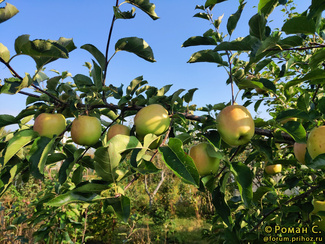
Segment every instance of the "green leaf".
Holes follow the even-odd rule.
[[[288,121],[288,122],[284,124],[281,128],[281,129],[290,135],[296,142],[301,143],[306,143],[306,132],[304,128],[300,122],[294,121]]]
[[[308,19],[308,17],[304,16],[297,16],[299,17],[294,17],[290,19],[287,20],[282,27],[282,31],[283,31],[287,34],[297,34],[302,33],[307,35],[310,34],[314,34],[316,30],[316,28],[315,23],[313,19]]]
[[[211,11],[215,5],[222,2],[226,1],[228,0],[206,0],[205,4],[205,8],[210,8]]]
[[[154,20],[155,20],[159,18],[156,13],[155,10],[155,4],[150,3],[150,1],[148,0],[126,0],[125,2],[129,3],[137,7],[143,11],[147,14]]]
[[[32,130],[23,130],[16,133],[13,138],[10,139],[4,156],[4,165],[21,149],[26,145],[33,141],[34,139],[38,137],[38,133]]]
[[[223,66],[228,66],[228,63],[224,61],[219,53],[213,50],[203,50],[195,53],[191,56],[188,62],[188,63],[205,62],[210,62],[219,64]]]
[[[292,118],[297,118],[307,120],[307,121],[310,120],[308,113],[305,113],[307,112],[296,109],[289,109],[282,111],[277,115],[276,120],[279,122],[285,119]]]
[[[217,43],[215,39],[211,37],[207,36],[193,36],[186,40],[182,45],[182,47],[196,46],[201,45],[216,45]]]
[[[183,99],[186,103],[190,103],[191,102],[193,98],[194,92],[198,90],[198,88],[195,88],[188,90],[188,92],[182,97]]]
[[[324,170],[325,168],[325,154],[321,154],[319,155],[308,163],[307,166],[314,169],[320,169]]]
[[[94,193],[82,193],[71,191],[68,192],[60,195],[50,200],[46,203],[46,205],[54,207],[60,207],[67,204],[75,202],[90,202],[98,195]]]
[[[301,78],[295,79],[286,83],[285,88],[286,89],[287,89],[292,86],[298,85],[300,83],[304,81],[314,81],[318,84],[322,84],[325,79],[325,70],[319,69],[314,69]]]
[[[6,6],[4,8],[0,8],[0,23],[4,22],[16,15],[19,11],[18,10],[14,5],[7,3],[6,2]]]
[[[310,64],[311,69],[316,69],[319,64],[324,62],[325,58],[325,50],[323,49],[319,49],[321,50],[318,50],[311,56],[309,64]]]
[[[197,13],[192,17],[196,17],[208,20],[210,20],[210,16],[206,13],[199,12],[201,13]]]
[[[74,82],[78,88],[79,90],[87,92],[87,89],[88,91],[90,87],[94,86],[94,84],[90,78],[89,77],[82,74],[78,74],[73,77]]]
[[[230,35],[231,35],[236,27],[239,20],[241,16],[243,10],[246,4],[246,2],[244,3],[242,2],[239,6],[237,11],[228,18],[227,25],[227,30],[229,34]]]
[[[94,83],[98,91],[101,91],[103,86],[103,71],[101,67],[93,60],[93,69],[91,73],[93,78]]]
[[[173,107],[175,103],[178,99],[179,100],[180,97],[178,96],[184,91],[186,90],[184,89],[177,89],[179,90],[175,91],[171,97],[171,101],[170,103]]]
[[[126,92],[127,96],[129,95],[133,96],[137,89],[140,89],[138,88],[144,85],[149,83],[148,82],[144,80],[143,81],[143,76],[140,76],[136,78],[131,81],[129,86],[127,87]]]
[[[69,52],[73,51],[76,48],[72,40],[73,39],[67,39],[62,37],[58,40],[43,40],[37,39],[33,41],[29,40],[30,35],[23,35],[18,37],[15,41],[15,50],[17,54],[23,54],[31,56],[35,60],[38,69],[47,64],[60,58],[69,58]]]
[[[221,146],[221,138],[219,132],[216,130],[208,130],[207,132],[202,135],[215,147],[218,148],[222,147]]]
[[[260,0],[258,6],[258,11],[259,13],[264,15],[266,19],[269,16],[278,4],[278,0]]]
[[[54,146],[55,138],[51,139],[46,137],[38,137],[34,142],[27,157],[27,159],[31,164],[31,171],[33,175],[37,178],[41,178],[40,174],[44,176],[44,170],[48,156],[54,149],[53,146]]]
[[[57,76],[50,78],[47,82],[47,87],[49,90],[53,90],[54,91],[57,87],[59,83],[60,79],[61,81],[62,76]]]
[[[261,186],[254,192],[253,197],[253,201],[256,203],[260,203],[260,202],[262,199],[268,192],[273,191],[273,188],[264,186]]]
[[[116,52],[121,51],[127,51],[133,53],[149,62],[157,62],[154,58],[153,52],[150,46],[143,39],[135,37],[126,37],[128,38],[123,38],[118,40],[115,46],[115,50]]]
[[[106,202],[113,207],[114,210],[116,214],[119,219],[125,222],[127,222],[130,215],[131,209],[130,199],[128,197],[121,195],[121,197],[117,199],[106,199]]]
[[[261,140],[251,140],[252,143],[255,148],[261,153],[265,155],[269,163],[273,162],[273,159],[272,148],[269,144],[268,142]]]
[[[263,40],[265,36],[266,20],[264,16],[260,14],[255,14],[249,21],[249,28],[250,35],[251,35],[259,39],[259,40]]]
[[[238,162],[232,162],[231,165],[231,170],[234,175],[243,201],[246,208],[250,207],[253,196],[252,184],[254,176],[249,167],[242,163]]]
[[[215,208],[216,213],[220,216],[225,223],[230,227],[232,223],[232,221],[230,209],[225,200],[225,195],[222,191],[220,184],[218,187],[213,190],[212,195],[212,202]]]
[[[0,58],[1,58],[6,62],[8,62],[10,59],[10,53],[7,47],[5,46],[1,43],[0,44]]]
[[[257,38],[249,35],[244,38],[239,38],[233,41],[229,42],[223,42],[218,45],[214,50],[215,51],[227,51],[225,50],[232,51],[230,50],[237,51],[251,51],[253,48],[259,41]]]
[[[4,194],[15,178],[26,166],[26,162],[22,162],[18,157],[15,157],[11,159],[6,167],[1,168],[0,175],[0,198],[1,198],[3,194]]]
[[[106,59],[103,53],[97,49],[98,48],[91,44],[86,44],[82,46],[81,45],[81,49],[87,50],[90,54],[92,54],[94,58],[95,58],[102,69],[103,70],[105,69],[106,65]]]
[[[182,144],[181,140],[174,138],[170,138],[167,146],[158,148],[160,152],[165,163],[176,175],[186,182],[195,186],[199,186],[199,175],[197,171],[196,167],[192,159],[189,155],[185,154],[184,150],[182,148]]]
[[[0,128],[8,125],[14,124],[18,122],[14,116],[5,114],[4,115],[0,115]]]
[[[131,11],[121,11],[119,7],[115,6],[113,6],[114,14],[116,19],[131,19],[135,17],[135,9],[133,6]]]

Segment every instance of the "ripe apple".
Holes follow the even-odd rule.
[[[296,158],[301,164],[305,164],[305,157],[307,146],[307,144],[305,143],[299,143],[295,142],[294,145],[294,154]]]
[[[139,136],[143,137],[147,134],[151,133],[156,135],[160,135],[164,133],[168,128],[170,125],[170,119],[168,115],[168,111],[162,106],[158,104],[153,104],[146,107],[145,107],[138,111],[134,119],[134,122],[136,130],[136,134]]]
[[[208,143],[204,142],[193,146],[190,148],[189,155],[193,160],[200,176],[205,176],[209,174],[214,174],[218,171],[220,159],[213,157],[209,156],[207,149],[209,145]]]
[[[313,200],[312,203],[314,207],[313,212],[312,210],[312,214],[316,214],[320,211],[325,211],[325,201],[315,200]],[[321,218],[321,220],[319,220],[315,221],[315,224],[319,226],[318,227],[322,230],[325,231],[325,216],[320,216]]]
[[[281,172],[282,170],[282,164],[275,164],[273,165],[266,165],[265,168],[265,172],[268,174],[276,174]]]
[[[82,115],[75,119],[72,124],[71,129],[71,136],[73,141],[77,144],[86,146],[90,146],[95,144],[99,139],[101,135],[101,123],[99,119],[98,118],[84,115]]]
[[[307,149],[312,159],[316,158],[318,155],[323,154],[325,153],[325,126],[321,126],[313,129],[311,131],[308,137],[307,142]]]
[[[231,146],[237,146],[242,145],[250,141],[253,136],[255,132],[255,126],[254,121],[250,113],[246,107],[239,105],[230,105],[223,109],[218,115],[216,120],[217,122],[217,127],[219,134],[220,132],[221,137],[225,142]]]
[[[107,132],[107,140],[109,140],[115,136],[116,135],[120,134],[129,136],[130,134],[130,128],[124,125],[120,124],[115,124],[111,126],[110,127]]]
[[[57,114],[43,113],[39,115],[38,115],[34,123],[33,130],[39,133],[40,136],[44,136],[46,137],[53,138],[54,135],[59,135],[65,130],[66,126],[66,122],[65,117],[61,114]]]

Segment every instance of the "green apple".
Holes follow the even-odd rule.
[[[274,174],[280,173],[282,170],[282,164],[276,164],[272,165],[266,165],[265,167],[265,171],[266,173],[271,175]]]
[[[320,211],[325,211],[325,201],[322,201],[313,199],[312,203],[314,207],[313,212],[312,210],[312,214],[316,214]],[[321,230],[325,231],[325,216],[320,216],[321,218],[321,220],[319,220],[315,221],[315,225],[319,225],[318,226]]]
[[[39,115],[38,115],[34,123],[33,130],[39,133],[40,136],[44,136],[46,137],[53,138],[54,135],[60,135],[66,128],[66,122],[65,117],[61,114],[57,114],[43,113]]]
[[[296,158],[301,164],[305,164],[305,157],[307,146],[307,144],[305,143],[299,143],[295,142],[294,145],[294,154]]]
[[[110,127],[107,132],[107,140],[109,140],[115,136],[116,135],[120,134],[129,136],[130,134],[130,128],[124,125],[120,124],[115,124],[111,126]]]
[[[157,135],[157,136],[162,134],[169,128],[170,124],[170,119],[168,113],[168,111],[162,106],[158,104],[152,104],[139,110],[134,118],[134,123],[137,135],[143,137],[147,134],[151,133]]]
[[[321,126],[313,129],[311,131],[308,137],[307,142],[307,149],[312,159],[316,158],[318,155],[323,154],[325,153],[325,126]]]
[[[246,107],[239,105],[230,105],[223,109],[218,115],[216,120],[217,124],[217,128],[220,135],[223,140],[224,141],[231,146],[237,146],[245,144],[250,141],[253,136],[255,132],[255,126],[254,121],[250,113]]]
[[[101,123],[99,119],[98,118],[84,115],[82,115],[75,119],[72,124],[71,129],[71,136],[73,141],[77,144],[87,146],[91,146],[95,144],[99,139],[101,135]]]
[[[205,176],[209,174],[214,174],[218,171],[220,159],[213,157],[209,156],[208,151],[208,149],[209,143],[204,142],[193,146],[190,148],[189,155],[193,160],[200,176]]]

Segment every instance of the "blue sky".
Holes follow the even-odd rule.
[[[139,9],[136,10],[136,18],[129,20],[117,20],[114,28],[110,51],[111,55],[117,40],[124,37],[136,36],[144,39],[153,48],[156,63],[149,63],[128,52],[119,52],[110,63],[107,79],[107,84],[119,85],[123,83],[126,87],[131,80],[141,75],[153,86],[160,87],[169,84],[173,84],[169,94],[181,88],[189,89],[194,88],[200,88],[195,94],[193,103],[199,106],[230,101],[231,97],[230,86],[226,86],[227,74],[225,70],[210,63],[200,63],[192,64],[186,63],[193,52],[210,47],[197,47],[181,48],[182,43],[192,36],[201,35],[212,26],[205,20],[192,17],[199,10],[195,10],[196,4],[204,4],[205,0],[150,0],[156,4],[156,12],[160,19],[154,21]],[[14,54],[14,42],[17,37],[24,34],[29,34],[31,40],[38,39],[49,39],[56,40],[60,37],[73,38],[77,49],[70,53],[70,58],[66,60],[59,60],[48,65],[45,72],[50,77],[56,75],[49,70],[68,71],[74,76],[79,73],[86,75],[88,71],[83,65],[86,61],[91,62],[92,56],[86,51],[79,48],[84,44],[89,43],[95,45],[103,52],[105,51],[108,32],[113,14],[112,7],[116,1],[99,0],[93,1],[77,0],[59,0],[55,1],[33,0],[7,0],[21,11],[13,18],[0,25],[1,36],[0,42],[8,47],[12,55]],[[0,114],[8,114],[17,115],[25,106],[26,95],[12,95],[0,94]],[[249,0],[245,8],[237,28],[232,35],[232,39],[249,34],[248,22],[250,17],[257,12],[258,0]],[[237,10],[238,0],[229,0],[223,3],[217,4],[213,12],[215,19],[224,14],[223,21],[220,28],[221,32],[226,33],[226,25],[228,17]],[[11,62],[11,66],[22,76],[26,73],[34,74],[36,68],[33,60],[26,56],[18,56]],[[279,6],[269,18],[271,28],[282,26],[283,15]],[[298,1],[297,12],[304,10],[310,5],[310,0]],[[8,78],[10,74],[4,66],[0,63],[0,79]],[[122,10],[131,10],[131,5],[123,4]]]

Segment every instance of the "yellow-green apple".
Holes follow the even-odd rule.
[[[325,126],[321,126],[313,129],[311,131],[308,137],[307,142],[307,149],[312,159],[316,158],[318,155],[323,154],[325,153]]]
[[[124,125],[120,124],[115,124],[111,126],[110,127],[107,132],[107,140],[109,140],[115,136],[116,135],[120,134],[129,136],[130,134],[130,128]]]
[[[191,147],[189,151],[189,155],[193,160],[200,176],[205,176],[209,174],[213,174],[217,172],[218,171],[220,159],[213,157],[211,157],[208,153],[208,149],[209,144],[205,142],[197,144]]]
[[[293,150],[294,148],[294,154],[296,158],[301,164],[305,164],[305,153],[306,155],[307,144],[305,143],[299,143],[295,142],[294,145]]]
[[[66,126],[66,122],[65,117],[61,114],[57,114],[43,113],[39,115],[38,115],[34,123],[33,130],[39,133],[40,136],[44,136],[46,137],[53,138],[54,135],[59,135],[65,130]]]
[[[253,136],[255,132],[255,126],[254,121],[250,113],[246,107],[239,105],[231,105],[224,108],[218,115],[216,120],[217,124],[217,128],[219,133],[224,141],[231,146],[237,146],[242,145],[250,141]]]
[[[282,170],[282,164],[275,164],[273,165],[266,165],[265,168],[265,172],[268,174],[276,174],[281,172]]]
[[[320,211],[325,211],[325,201],[322,201],[313,199],[312,203],[314,207],[313,212],[312,210],[312,214],[316,214]],[[325,231],[325,216],[320,216],[321,218],[321,220],[319,220],[315,221],[315,224],[319,226],[318,227],[322,230]]]
[[[83,115],[75,119],[72,124],[71,129],[71,136],[73,141],[77,144],[87,146],[91,146],[95,144],[99,139],[101,135],[101,123],[99,119],[95,117]]]
[[[296,121],[299,119],[295,118],[291,117],[291,118],[284,119],[279,122],[283,125],[290,121]]]
[[[160,135],[164,133],[168,128],[170,125],[170,119],[168,115],[168,111],[162,106],[158,104],[154,104],[147,106],[138,111],[135,117],[134,118],[134,123],[137,135],[143,137],[147,134],[151,133],[156,135]]]

